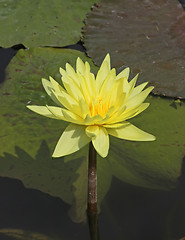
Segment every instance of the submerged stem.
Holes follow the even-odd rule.
[[[89,146],[89,154],[88,173],[88,194],[87,213],[88,217],[89,227],[90,232],[91,240],[99,240],[98,221],[97,202],[97,171],[96,167],[97,155],[96,151],[93,146],[92,141]]]

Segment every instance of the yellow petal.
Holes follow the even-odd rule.
[[[89,126],[86,128],[86,132],[87,136],[91,138],[92,140],[93,145],[98,154],[104,158],[108,155],[109,147],[109,137],[107,131],[104,127],[98,126]]]
[[[48,106],[47,107],[48,109],[56,118],[66,121],[78,124],[82,124],[83,123],[83,119],[81,118],[77,115],[63,108]]]
[[[49,78],[54,90],[57,92],[65,91],[65,89],[56,81],[50,76],[49,77]]]
[[[81,74],[84,75],[85,69],[85,65],[83,61],[78,57],[76,63],[76,72]]]
[[[128,67],[126,68],[121,72],[117,75],[116,80],[120,79],[121,78],[126,78],[128,81],[130,69]]]
[[[66,70],[67,74],[75,80],[76,78],[76,73],[72,66],[68,63],[66,63]]]
[[[123,116],[123,120],[129,119],[134,117],[136,116],[142,112],[147,109],[150,104],[148,103],[142,103],[140,106],[135,109],[132,110],[127,112],[126,110],[124,114],[123,112],[122,118]]]
[[[107,120],[105,123],[106,124],[112,124],[120,122],[121,122],[125,119],[122,117],[121,117],[124,112],[126,108],[126,107],[127,106],[123,105],[115,111]]]
[[[145,83],[139,85],[132,90],[129,97],[128,98],[128,99],[132,98],[136,95],[140,93],[145,87],[148,83],[149,82],[145,82]]]
[[[140,105],[146,98],[153,89],[155,87],[148,87],[148,88],[136,95],[132,98],[128,99],[128,101],[126,103],[127,108],[131,108],[135,106],[135,107]]]
[[[92,125],[94,126],[90,126],[86,127],[85,131],[86,131],[87,136],[92,139],[93,138],[95,138],[99,133],[99,127],[96,125]]]
[[[64,91],[59,92],[61,93],[55,92],[53,90],[53,93],[63,106],[67,108],[70,111],[80,116],[81,112],[81,110],[78,102],[72,97]]]
[[[137,79],[139,74],[138,74],[129,82],[130,88],[130,92],[129,93],[134,89]]]
[[[88,106],[86,102],[85,103],[84,99],[80,99],[79,101],[79,105],[81,110],[81,115],[85,120],[85,118],[87,115],[88,113],[90,116],[90,111]]]
[[[85,70],[84,68],[85,72],[84,70],[84,75],[90,72],[90,66],[88,62],[86,60],[85,65]]]
[[[111,106],[112,104],[115,108],[115,110],[118,110],[125,102],[126,98],[126,94],[127,93],[123,92],[123,81],[126,79],[120,79],[118,80],[117,80],[115,85],[114,85],[111,94],[110,92],[111,100]]]
[[[27,108],[31,110],[36,113],[37,113],[46,117],[57,119],[59,118],[57,117],[50,112],[46,106],[40,106],[32,105],[28,105]]]
[[[58,106],[62,106],[62,104],[60,102],[53,93],[52,89],[53,90],[54,90],[53,86],[50,81],[49,81],[46,79],[42,78],[42,83],[44,88],[47,93],[51,98]]]
[[[124,121],[124,122],[117,123],[109,124],[104,124],[103,127],[108,128],[118,128],[128,124],[128,123]]]
[[[53,87],[51,83],[51,82],[46,79],[42,78],[42,83],[45,90],[50,97],[51,91],[52,88],[53,90]]]
[[[128,123],[118,128],[108,128],[107,130],[108,134],[109,134],[118,138],[129,140],[136,141],[154,141],[156,139],[155,136],[152,135],[141,130],[130,123]]]
[[[68,126],[63,133],[58,142],[55,148],[54,152],[52,156],[55,157],[61,157],[67,155],[68,155],[77,151],[83,147],[91,141],[91,139],[86,135],[85,131],[85,127],[80,125],[70,124]]]
[[[97,115],[93,117],[91,117],[88,113],[84,120],[84,124],[87,125],[92,125],[99,122],[103,120],[103,117],[99,115]]]
[[[100,97],[104,97],[106,93],[110,91],[110,89],[114,89],[113,88],[116,83],[115,81],[116,75],[116,71],[113,67],[113,69],[111,69],[107,75],[100,89],[99,90],[99,95]]]
[[[125,94],[126,92],[126,95],[127,97],[130,91],[130,86],[128,81],[125,77],[123,83],[123,89],[122,89]]]
[[[132,92],[134,88],[139,74],[137,74],[129,83],[125,77],[124,81],[125,80],[123,83],[123,92],[125,92],[128,97],[129,97]]]
[[[94,74],[90,72],[90,66],[88,62],[85,62],[85,70],[84,75],[87,85],[87,86],[89,93],[91,96],[96,95],[96,83]]]
[[[135,108],[129,108],[129,109],[124,111],[124,107],[122,113],[121,111],[119,112],[118,110],[118,113],[113,115],[113,117],[108,121],[113,124],[119,122],[121,122],[127,120],[136,116],[145,110],[149,105],[149,103],[142,103],[141,105]]]
[[[107,76],[108,72],[109,74],[110,68],[110,56],[111,55],[107,54],[101,65],[99,70],[97,74],[96,81],[96,86],[97,92],[98,92],[104,81]]]
[[[75,82],[77,86],[80,86],[78,81],[77,80],[77,74],[74,72],[72,72],[74,73],[70,75],[66,72],[68,71],[66,71],[62,68],[59,69],[61,76],[62,74],[62,81],[64,76],[66,78],[68,79],[69,77],[70,81],[71,81]],[[65,86],[65,85],[63,82],[64,86]],[[74,69],[72,70],[74,71]]]
[[[83,95],[79,87],[79,82],[77,85],[76,81],[74,81],[70,76],[69,77],[66,73],[62,75],[62,81],[65,88],[68,94],[71,96],[77,101],[81,98],[83,98]]]

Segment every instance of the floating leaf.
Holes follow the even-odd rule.
[[[151,96],[146,100],[152,104],[146,111],[136,118],[132,119],[132,123],[146,131],[153,133],[158,138],[153,142],[135,142],[119,140],[115,138],[111,140],[111,151],[109,156],[112,167],[113,174],[121,180],[138,186],[162,189],[169,189],[174,187],[178,183],[177,181],[181,173],[182,160],[185,155],[185,120],[184,122],[185,114],[185,106],[184,102],[176,104],[176,107],[173,107],[173,100]]]
[[[0,3],[0,46],[5,47],[10,47],[17,44],[22,44],[26,47],[39,46],[63,46],[73,44],[79,41],[81,33],[81,28],[83,25],[83,21],[85,17],[87,12],[90,11],[91,6],[94,4],[94,0],[81,0],[77,1],[73,0],[67,0],[69,1],[61,0],[48,1],[44,0],[37,1],[21,0],[2,0]]]
[[[139,72],[142,73],[139,78],[138,83],[149,81],[151,85],[155,86],[153,93],[168,96],[185,98],[185,37],[184,33],[185,23],[185,14],[183,8],[177,1],[171,0],[163,0],[157,1],[151,0],[147,1],[133,0],[118,0],[114,1],[108,0],[104,1],[102,0],[100,5],[93,8],[93,10],[88,16],[84,30],[84,40],[88,55],[93,58],[94,62],[99,65],[108,51],[110,53],[113,65],[120,71],[127,66],[131,67],[132,74],[134,75]]]

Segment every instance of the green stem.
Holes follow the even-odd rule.
[[[89,228],[90,232],[91,240],[99,240],[98,221],[97,202],[97,168],[96,170],[97,155],[96,151],[93,146],[92,141],[89,146],[89,154],[88,173],[88,195],[87,212],[89,224]]]

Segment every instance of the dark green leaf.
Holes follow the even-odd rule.
[[[41,46],[64,46],[76,43],[80,40],[81,32],[81,28],[83,25],[83,21],[85,17],[87,12],[90,11],[91,6],[94,4],[94,0],[67,0],[69,1],[61,0],[55,0],[51,1],[43,0],[37,0],[33,1],[25,0],[2,0],[0,3],[0,46],[5,47],[10,47],[17,44],[22,44],[26,47]]]

